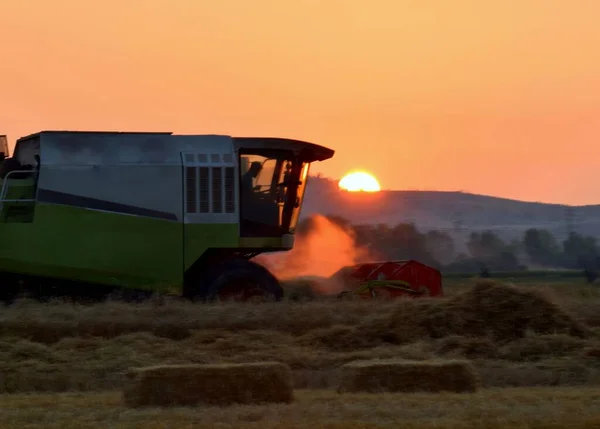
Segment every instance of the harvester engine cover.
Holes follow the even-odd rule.
[[[416,298],[423,297],[438,297],[443,296],[442,277],[439,270],[414,260],[401,260],[395,261],[364,263],[342,268],[331,277],[352,288],[341,293],[340,297],[351,295],[356,295],[366,299],[378,298],[391,299],[402,297]]]

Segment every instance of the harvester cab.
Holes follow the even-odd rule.
[[[297,141],[278,139],[235,138],[240,161],[241,189],[241,203],[240,232],[243,237],[279,237],[287,241],[281,244],[283,248],[291,248],[294,234],[298,222],[308,176],[309,167],[312,162],[328,159],[333,155],[333,151],[319,146]]]
[[[3,160],[0,182],[0,234],[4,238],[0,253],[0,284],[16,283],[34,290],[63,290],[62,295],[73,296],[86,291],[150,293],[163,292],[204,299],[260,296],[275,299],[283,297],[283,291],[273,274],[250,259],[261,253],[290,250],[293,245],[311,163],[330,159],[335,151],[312,143],[282,138],[236,137],[217,135],[177,135],[167,133],[43,131],[17,140],[12,158]],[[5,138],[0,145],[8,156],[8,146]]]

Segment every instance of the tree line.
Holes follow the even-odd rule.
[[[572,269],[596,272],[600,270],[600,245],[595,237],[582,235],[574,232],[561,242],[548,230],[536,228],[527,229],[521,238],[508,241],[503,240],[499,235],[489,230],[469,233],[464,246],[458,246],[455,239],[449,232],[437,230],[420,231],[414,223],[401,223],[394,226],[383,224],[373,225],[369,224],[353,225],[346,219],[336,216],[325,216],[329,221],[351,234],[357,246],[367,249],[371,257],[381,260],[391,260],[414,259],[448,273],[477,273],[484,274],[496,271],[520,271],[533,268],[540,269]],[[299,239],[310,232],[314,227],[313,219],[309,218],[302,221],[298,226]]]

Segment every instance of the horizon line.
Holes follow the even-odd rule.
[[[498,199],[529,204],[540,204],[552,206],[559,206],[567,208],[588,207],[600,206],[600,202],[595,204],[573,204],[550,202],[546,202],[538,200],[527,200],[497,195],[479,193],[462,189],[458,190],[422,189],[407,188],[403,189],[381,188],[380,191],[374,192],[418,192],[441,193],[447,193],[462,194],[488,198]],[[323,179],[333,182],[338,182],[342,179],[336,179],[319,173],[314,175],[309,175],[309,177]],[[346,191],[338,189],[340,192],[359,193],[362,191]],[[373,194],[373,192],[368,192],[369,194]]]

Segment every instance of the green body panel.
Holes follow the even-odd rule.
[[[185,235],[184,242],[184,264],[183,269],[187,270],[208,248],[239,248],[239,237],[238,224],[184,224]]]
[[[30,216],[33,222],[16,222],[14,216],[0,223],[0,270],[39,276],[62,278],[97,283],[180,294],[182,290],[184,272],[209,248],[270,247],[281,247],[281,238],[239,238],[238,224],[183,224],[179,222],[40,203],[30,204],[29,209],[35,208],[35,217]],[[25,203],[5,203],[6,207]]]
[[[113,285],[119,285],[165,291],[171,291],[181,285],[183,276],[183,229],[181,223],[170,221],[89,210],[65,206],[36,203],[34,223],[17,223],[11,221],[0,223],[0,269],[27,274],[71,279]]]

